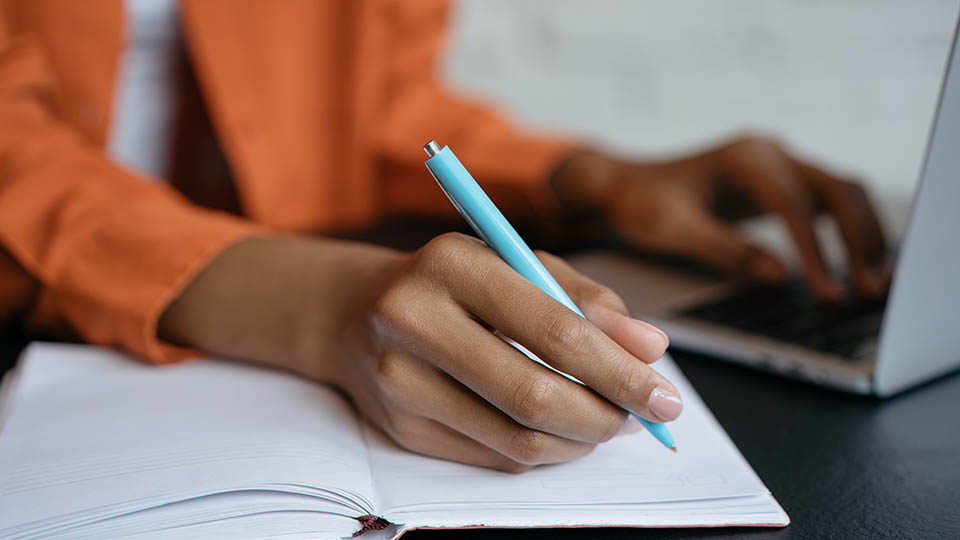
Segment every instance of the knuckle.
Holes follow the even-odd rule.
[[[555,382],[546,376],[536,376],[521,380],[514,395],[513,408],[511,415],[516,421],[530,428],[537,429],[545,427],[553,417],[559,395],[559,391]]]
[[[475,256],[476,245],[468,236],[458,233],[445,233],[434,238],[418,251],[417,260],[430,271],[445,271],[463,269],[470,266]]]
[[[558,308],[543,317],[541,323],[540,342],[552,356],[574,356],[579,352],[586,335],[587,328],[583,319],[565,308]]]
[[[388,395],[395,396],[400,393],[405,375],[405,362],[399,355],[388,355],[381,359],[377,366],[377,385],[379,389]]]
[[[756,152],[782,151],[782,144],[773,137],[768,134],[760,133],[746,133],[737,138],[731,146],[738,150],[751,153]]]
[[[370,317],[375,328],[385,335],[402,335],[414,332],[421,326],[419,310],[414,308],[420,303],[410,301],[410,296],[403,284],[397,284],[382,294],[375,302],[370,313]]]
[[[867,192],[863,185],[855,181],[847,180],[839,180],[837,183],[838,189],[843,196],[847,199],[855,201],[867,201]]]
[[[587,295],[587,300],[592,303],[606,307],[622,313],[626,313],[627,309],[625,304],[621,297],[610,287],[594,283],[591,285]]]
[[[373,313],[375,318],[383,323],[392,325],[398,322],[401,322],[410,316],[409,304],[402,284],[396,284],[384,292],[377,300],[373,307]]]
[[[441,251],[462,245],[467,241],[466,235],[454,232],[448,232],[439,235],[430,240],[425,246],[426,250],[437,249]]]
[[[644,395],[643,391],[647,385],[648,378],[638,367],[628,366],[620,371],[617,381],[613,387],[613,395],[609,396],[617,404],[630,406],[635,405],[640,403]]]
[[[537,258],[544,262],[548,264],[561,263],[562,259],[553,254],[543,250],[535,250],[534,253]]]
[[[725,147],[722,155],[726,158],[730,165],[741,165],[746,163],[771,162],[783,159],[787,154],[783,144],[769,135],[750,133],[739,137]]]
[[[544,463],[548,453],[550,436],[543,432],[531,429],[520,429],[513,435],[509,444],[509,449],[508,456],[521,464],[534,465]]]

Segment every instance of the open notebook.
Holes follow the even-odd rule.
[[[670,358],[664,358],[655,365],[675,383],[685,400],[684,415],[670,426],[680,452],[668,452],[645,432],[619,436],[576,462],[539,468],[522,474],[508,474],[425,457],[403,451],[358,419],[348,402],[333,390],[275,371],[217,361],[198,361],[168,367],[152,367],[110,350],[78,345],[32,344],[8,377],[0,427],[0,538],[276,538],[341,538],[358,531],[361,516],[378,516],[394,525],[365,533],[363,537],[395,538],[410,529],[478,526],[503,527],[620,526],[643,527],[755,525],[786,525],[789,519],[728,438]]]

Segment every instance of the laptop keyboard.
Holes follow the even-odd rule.
[[[874,355],[885,301],[851,298],[839,303],[818,302],[800,280],[781,287],[757,286],[743,286],[727,296],[701,304],[679,313],[684,316],[739,330],[841,357],[856,359]]]

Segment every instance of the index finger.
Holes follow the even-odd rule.
[[[593,324],[556,301],[510,268],[490,251],[491,261],[485,278],[498,284],[498,294],[492,295],[482,287],[463,287],[456,295],[462,306],[490,326],[517,341],[555,369],[574,377],[610,401],[627,410],[655,422],[676,420],[682,410],[682,403],[676,389],[668,380],[623,348]]]
[[[745,190],[766,210],[777,214],[784,222],[802,259],[807,280],[816,294],[823,298],[835,300],[842,296],[842,290],[827,273],[813,226],[814,215],[813,200],[806,184],[794,166],[789,155],[778,144],[760,139],[746,139],[716,153],[722,173]]]
[[[883,230],[878,217],[864,189],[860,184],[840,179],[813,165],[794,159],[794,165],[820,199],[834,219],[842,235],[853,280],[860,292],[870,296],[881,295],[886,286],[884,272],[887,248]]]

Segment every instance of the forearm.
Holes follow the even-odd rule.
[[[354,312],[367,303],[364,297],[375,293],[376,286],[402,259],[401,253],[375,246],[334,240],[285,237],[255,237],[237,243],[217,256],[164,312],[158,324],[158,334],[163,339],[214,354],[286,369],[322,382],[337,382],[332,360],[338,341],[344,338],[345,322],[358,315]]]

